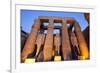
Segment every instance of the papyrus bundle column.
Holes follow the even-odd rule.
[[[43,46],[45,35],[43,33],[39,33],[37,37],[36,43],[37,47],[36,55],[35,56],[37,57],[40,51],[42,44]]]
[[[44,61],[50,61],[52,57],[52,53],[53,45],[53,29],[54,27],[52,18],[51,20],[50,18],[48,28],[45,41],[44,47],[43,51]]]
[[[28,38],[23,49],[21,56],[21,60],[24,62],[28,55],[32,53],[34,51],[35,47],[35,43],[37,36],[38,31],[40,27],[40,22],[37,18],[34,22],[34,24]]]
[[[78,43],[77,38],[74,32],[70,32],[71,35],[70,38],[72,46],[72,50],[75,52],[73,52],[74,54],[74,58],[76,56],[78,60],[78,56],[80,56],[80,50],[78,46]]]
[[[70,59],[71,48],[70,45],[69,37],[67,25],[67,21],[63,19],[62,24],[62,53],[64,60],[66,60]]]
[[[84,37],[81,31],[81,29],[78,23],[76,21],[74,25],[75,28],[75,32],[78,40],[79,46],[81,53],[81,54],[83,58],[84,59],[88,59],[89,58],[89,54],[87,45]]]
[[[60,35],[57,33],[54,38],[54,42],[55,50],[57,53],[58,56],[60,53],[60,48],[61,42]]]

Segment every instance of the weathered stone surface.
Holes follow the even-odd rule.
[[[59,36],[58,32],[54,38],[54,41],[55,51],[59,53],[58,54],[60,53],[60,49],[61,43],[60,34]]]
[[[64,60],[68,60],[70,57],[71,49],[70,44],[68,31],[67,27],[66,23],[67,25],[66,20],[63,20],[62,25],[62,52]]]
[[[38,56],[37,58],[37,62],[42,62],[43,60],[43,51],[41,51]]]
[[[78,48],[78,42],[74,32],[71,32],[71,36],[70,39],[71,37],[71,42],[72,46],[77,46]]]
[[[79,48],[77,38],[74,32],[70,32],[71,36],[70,35],[70,39],[72,47],[72,58],[76,60],[79,59],[81,59],[77,57],[79,57],[81,53]]]
[[[75,30],[75,32],[78,40],[79,46],[81,53],[81,55],[85,58],[83,59],[88,59],[89,57],[89,53],[87,45],[84,37],[82,31],[81,33],[81,29],[78,23],[77,22],[74,24]]]
[[[42,45],[44,44],[44,40],[45,36],[43,33],[39,33],[37,37],[36,43],[37,47],[36,56],[38,56],[40,50]]]
[[[53,49],[52,51],[53,47],[53,28],[54,28],[53,24],[53,20],[51,19],[49,22],[47,33],[44,46],[43,53],[44,57],[44,61],[50,61],[52,57],[52,53]]]
[[[35,43],[37,37],[37,33],[40,27],[40,21],[37,19],[36,19],[33,27],[32,28],[32,29],[26,42],[21,55],[21,61],[24,62],[28,55],[32,53],[34,51]]]

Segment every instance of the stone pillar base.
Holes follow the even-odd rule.
[[[25,58],[25,63],[35,63],[36,59],[32,58],[27,58],[26,60]]]
[[[54,61],[61,61],[61,56],[55,56],[54,59]]]
[[[88,60],[84,57],[86,56],[78,56],[78,60]]]

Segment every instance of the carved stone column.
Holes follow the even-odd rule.
[[[89,57],[89,53],[87,45],[84,37],[81,31],[81,29],[78,23],[77,22],[74,24],[75,30],[75,32],[78,40],[79,46],[81,53],[81,54],[83,58],[84,59],[88,59]]]
[[[37,37],[36,43],[37,47],[36,55],[35,56],[37,57],[40,51],[41,47],[43,44],[45,36],[43,33],[39,33]]]
[[[23,49],[21,56],[21,61],[24,62],[28,55],[32,53],[34,51],[35,43],[37,35],[37,33],[40,27],[40,20],[36,19],[34,22],[34,24],[28,38]]]
[[[66,60],[70,59],[71,48],[70,45],[69,37],[67,25],[67,21],[64,19],[63,18],[62,25],[62,52],[64,60]]]
[[[78,44],[77,38],[74,32],[70,32],[71,36],[70,37],[72,47],[72,51],[73,55],[72,53],[72,58],[76,60],[80,58],[78,58],[80,55],[80,50]]]
[[[77,46],[78,48],[78,42],[74,32],[69,33],[71,34],[71,38],[70,36],[72,46]]]
[[[54,38],[54,41],[55,51],[57,54],[58,56],[60,53],[60,47],[61,43],[60,34],[59,36],[58,32]]]
[[[54,27],[52,18],[51,20],[50,18],[48,28],[45,41],[44,47],[43,51],[44,61],[50,61],[52,57],[52,53],[53,45],[53,29]]]

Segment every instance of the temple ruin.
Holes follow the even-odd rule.
[[[50,16],[39,16],[38,18],[34,20],[34,24],[33,25],[30,33],[26,41],[23,49],[21,53],[21,62],[23,62],[26,60],[24,59],[31,58],[35,58],[36,60],[36,62],[41,62],[54,61],[54,57],[57,56],[61,56],[61,60],[63,61],[72,60],[88,60],[89,58],[89,48],[87,44],[83,34],[81,30],[80,24],[74,19],[69,17],[63,17],[65,18],[60,17]]]

